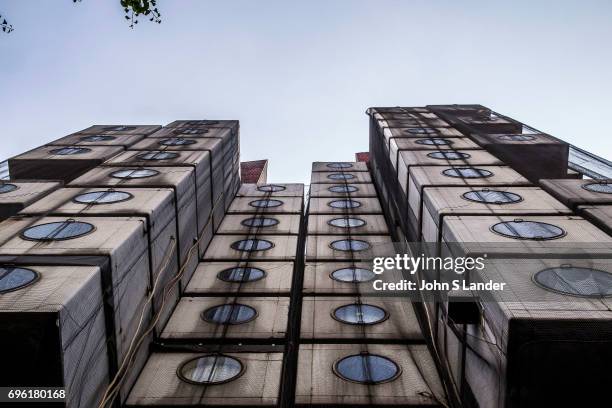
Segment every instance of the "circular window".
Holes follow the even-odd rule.
[[[516,220],[512,221],[500,222],[491,227],[492,231],[509,238],[533,240],[550,240],[560,238],[565,235],[565,231],[561,228],[551,224],[541,222]]]
[[[372,271],[367,269],[352,267],[339,269],[331,273],[330,277],[337,281],[348,283],[356,283],[367,282],[373,280],[377,275]]]
[[[362,203],[359,201],[348,199],[344,199],[346,200],[338,200],[330,201],[328,204],[329,207],[340,209],[349,209],[361,207]]]
[[[179,156],[179,154],[174,152],[158,151],[156,152],[149,152],[137,155],[138,158],[144,160],[150,161],[163,160],[173,159]]]
[[[414,142],[417,144],[424,145],[449,145],[453,144],[453,141],[449,140],[450,139],[438,138],[429,138],[427,139],[418,139]]]
[[[75,202],[85,204],[108,204],[126,201],[132,199],[133,195],[126,192],[109,190],[107,191],[102,191],[90,192],[79,195],[73,198]]]
[[[467,153],[455,151],[439,151],[435,152],[429,153],[426,155],[431,158],[437,159],[450,160],[454,160],[467,159],[471,157],[471,155]]]
[[[545,289],[555,292],[568,295],[583,297],[608,297],[612,296],[612,274],[608,272],[584,267],[564,266],[559,266],[542,270],[534,275],[534,281]]]
[[[217,274],[217,278],[223,281],[233,283],[254,282],[263,279],[266,275],[264,271],[258,268],[250,267],[236,267],[232,268],[226,269]]]
[[[94,230],[94,226],[88,223],[71,220],[60,222],[54,222],[37,225],[27,228],[22,232],[22,236],[24,239],[40,241],[52,241],[74,239],[89,234]]]
[[[348,304],[335,309],[332,314],[333,318],[343,323],[361,325],[372,325],[380,323],[388,319],[388,314],[385,310],[379,307],[367,304]]]
[[[169,146],[182,146],[194,144],[196,143],[196,140],[192,139],[178,138],[168,138],[170,139],[165,139],[159,142],[160,145]]]
[[[255,309],[249,306],[241,304],[225,304],[209,308],[201,313],[201,318],[205,321],[211,323],[229,325],[234,325],[243,324],[252,321],[257,317],[257,313]]]
[[[583,185],[583,188],[587,190],[592,192],[608,194],[612,194],[612,183],[606,182],[598,182],[594,183],[591,183]]]
[[[337,361],[334,365],[333,370],[336,375],[345,380],[362,384],[378,384],[392,381],[401,375],[401,371],[398,365],[390,359],[385,357],[368,353],[363,353],[355,355],[347,356]]]
[[[437,133],[435,129],[429,128],[409,128],[404,130],[404,132],[412,134],[420,135],[423,134],[433,134]]]
[[[255,217],[251,218],[245,219],[241,221],[241,225],[248,227],[271,227],[280,224],[278,220],[274,218],[262,217]]]
[[[91,149],[87,148],[77,147],[66,147],[64,148],[54,149],[50,151],[51,154],[58,155],[72,155],[83,154],[89,152],[91,152]]]
[[[258,239],[247,239],[243,240],[237,241],[231,244],[232,249],[240,251],[251,252],[267,250],[273,247],[273,245],[270,241]]]
[[[343,251],[361,251],[366,250],[370,248],[370,244],[366,241],[351,239],[345,239],[341,240],[338,240],[331,243],[331,248],[336,250]]]
[[[32,270],[24,268],[14,267],[0,267],[0,294],[17,290],[30,285],[39,279],[39,274]]]
[[[366,221],[362,219],[358,218],[346,217],[341,218],[336,218],[328,221],[328,224],[335,227],[344,228],[357,228],[366,225]]]
[[[189,126],[196,125],[216,125],[220,123],[219,121],[211,120],[196,120],[192,121],[189,121],[185,123],[185,124]]]
[[[244,368],[240,360],[232,357],[221,354],[215,354],[198,357],[185,362],[177,369],[177,374],[180,379],[188,383],[199,385],[210,385],[226,383],[236,379],[244,372]]]
[[[337,186],[332,186],[328,188],[328,191],[335,193],[343,193],[345,194],[355,192],[359,190],[358,187],[351,185],[335,185]]]
[[[111,127],[106,127],[102,129],[105,131],[127,131],[136,129],[136,127],[134,126],[109,126]]]
[[[276,185],[272,184],[269,184],[265,185],[257,186],[257,190],[259,191],[266,192],[277,192],[286,190],[285,186]]]
[[[7,193],[14,191],[18,189],[18,186],[17,186],[13,184],[7,183],[5,184],[0,184],[0,194]]]
[[[159,174],[159,171],[152,169],[124,169],[126,170],[121,170],[111,173],[111,177],[123,179],[129,179],[146,178],[155,176]]]
[[[537,138],[535,136],[527,135],[515,134],[511,134],[509,135],[500,135],[499,134],[498,139],[505,141],[512,141],[516,142],[531,141],[535,140]]]
[[[516,203],[522,201],[522,197],[517,194],[509,192],[494,190],[483,189],[483,190],[474,191],[470,191],[463,194],[462,197],[468,200],[481,203],[496,204],[500,205]]]
[[[332,163],[328,163],[326,166],[329,168],[335,169],[339,169],[352,168],[353,166],[354,165],[350,163],[334,162]]]
[[[337,180],[350,180],[355,178],[355,175],[351,174],[337,173],[332,173],[327,176],[328,179]]]
[[[253,207],[260,208],[267,208],[278,207],[284,204],[283,203],[283,202],[279,200],[273,199],[261,199],[259,200],[255,200],[250,202],[249,205]]]
[[[209,130],[208,129],[196,128],[180,128],[173,131],[174,134],[180,134],[191,135],[204,134],[209,132]]]
[[[476,168],[472,167],[463,167],[461,168],[452,168],[446,169],[442,172],[445,176],[459,178],[485,178],[490,177],[494,174],[490,171],[485,169]]]
[[[80,138],[81,141],[90,142],[102,142],[115,140],[116,138],[115,136],[105,135],[93,135],[89,136],[85,136]]]

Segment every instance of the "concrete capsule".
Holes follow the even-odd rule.
[[[407,298],[377,297],[369,296],[344,296],[322,297],[303,297],[302,305],[301,336],[302,340],[322,342],[333,340],[358,341],[371,341],[382,340],[403,342],[408,341],[425,342],[411,301]]]
[[[286,234],[299,234],[301,218],[299,214],[267,214],[263,215],[255,214],[230,214],[225,216],[217,232],[219,234]]]
[[[216,340],[224,341],[228,340],[245,341],[282,340],[286,337],[289,305],[289,297],[244,297],[228,296],[226,297],[182,297],[176,308],[174,313],[161,334],[162,341],[179,340],[191,340],[195,341]]]
[[[389,234],[385,219],[383,215],[359,214],[349,214],[341,214],[321,215],[313,214],[308,216],[308,234],[353,235],[373,234],[378,235],[382,235]]]
[[[283,353],[227,353],[220,356],[230,358],[236,364],[228,365],[228,369],[210,378],[225,377],[225,373],[231,380],[210,385],[186,382],[178,377],[177,372],[181,372],[181,367],[202,357],[208,357],[215,360],[214,355],[203,353],[153,353],[133,389],[126,403],[127,407],[146,406],[196,406],[209,405],[214,406],[235,405],[258,406],[275,406],[279,400],[280,385],[283,357]],[[217,357],[215,361],[223,363],[224,359]]]
[[[572,215],[571,210],[540,188],[518,186],[514,187],[488,188],[466,187],[432,187],[424,189],[423,204],[421,208],[422,213],[416,215],[418,225],[422,240],[428,242],[439,242],[440,227],[443,223],[445,217],[451,215],[475,216],[482,215],[512,215],[518,217],[530,215]]]
[[[263,235],[244,234],[240,235],[215,235],[204,256],[205,260],[223,261],[228,260],[292,261],[295,259],[297,247],[297,236],[293,235]]]
[[[388,344],[381,345],[337,344],[300,344],[299,355],[296,400],[296,406],[315,405],[359,405],[438,406],[439,404],[433,396],[442,399],[443,392],[437,374],[434,362],[425,345],[415,345],[411,346]],[[374,385],[349,381],[336,374],[339,361],[350,356],[358,356],[364,352],[384,358],[378,361],[383,362],[389,370],[385,370],[385,374],[396,374],[388,380]]]
[[[267,184],[241,184],[236,197],[268,197],[266,196],[275,197],[304,197],[304,184],[290,184],[284,183],[280,184],[274,183],[269,183]]]
[[[6,291],[0,291],[0,357],[8,369],[0,371],[0,380],[4,386],[19,387],[44,385],[66,387],[66,406],[97,406],[109,382],[109,372],[102,293],[100,289],[100,271],[98,267],[22,265],[18,267],[2,267],[2,280],[12,279],[13,285],[1,284]],[[11,278],[10,274],[19,275],[21,279]],[[24,286],[14,286],[18,283]]]
[[[302,197],[279,197],[275,198],[261,197],[235,197],[232,203],[228,210],[228,214],[240,213],[251,214],[251,213],[260,215],[267,214],[297,214],[302,212],[303,205],[303,201]]]
[[[123,147],[117,146],[73,146],[43,146],[19,155],[8,160],[11,178],[16,179],[59,180],[67,183],[123,151]]]
[[[249,295],[288,295],[291,290],[294,262],[228,261],[230,262],[201,262],[185,290],[185,295],[244,294]]]
[[[23,209],[41,199],[62,186],[62,182],[44,181],[14,181],[4,181],[0,186],[0,221],[16,214]]]
[[[336,215],[357,214],[382,214],[382,209],[378,200],[376,197],[354,197],[345,198],[337,197],[335,198],[311,198],[309,202],[309,214],[332,214]]]
[[[575,209],[580,205],[612,205],[612,180],[592,180],[570,179],[546,179],[540,181],[540,186],[545,190],[570,208]]]

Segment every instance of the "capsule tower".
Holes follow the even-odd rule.
[[[63,387],[67,398],[44,406],[73,407],[395,407],[512,408],[552,406],[605,406],[611,377],[612,343],[612,163],[481,105],[435,105],[420,107],[369,108],[370,148],[354,162],[313,162],[310,184],[279,184],[266,181],[267,160],[240,163],[240,128],[237,120],[178,120],[166,125],[95,125],[9,159],[0,166],[0,258],[0,355],[7,369],[0,370],[0,387]],[[487,256],[486,269],[466,274],[468,283],[505,282],[504,292],[457,290],[439,297],[375,290],[374,283],[392,284],[406,277],[401,271],[375,271],[372,258],[403,253],[419,257],[416,247],[441,257]],[[418,274],[410,278],[421,284],[429,276]]]

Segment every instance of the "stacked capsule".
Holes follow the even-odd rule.
[[[8,331],[1,336],[14,348],[6,360],[26,358],[18,364],[23,369],[3,379],[2,384],[65,386],[68,406],[105,406],[124,401],[148,358],[150,344],[158,341],[179,299],[223,217],[225,201],[234,195],[238,185],[238,124],[230,121],[220,128],[218,122],[194,121],[190,125],[203,137],[183,138],[178,131],[170,137],[157,137],[166,129],[158,126],[96,126],[58,140],[39,150],[51,153],[41,161],[26,154],[10,160],[11,176],[25,177],[63,179],[67,184],[28,206],[2,224],[0,253],[3,264],[1,317],[17,323],[2,326]]]
[[[307,229],[299,354],[295,402],[297,406],[323,405],[327,406],[356,405],[438,406],[443,395],[433,360],[430,355],[410,300],[396,297],[384,297],[376,294],[372,287],[373,281],[387,279],[385,275],[376,275],[372,268],[372,253],[390,249],[392,242],[384,215],[367,167],[363,162],[315,162],[313,165],[307,215]]]
[[[488,256],[485,269],[468,275],[466,283],[505,282],[506,290],[454,291],[421,309],[422,320],[432,331],[434,353],[440,356],[441,367],[455,400],[487,407],[529,406],[573,401],[577,403],[586,395],[592,403],[602,398],[603,382],[611,380],[597,356],[609,356],[610,327],[612,320],[606,301],[592,299],[612,295],[612,265],[609,260],[612,238],[580,215],[563,195],[554,193],[554,184],[592,184],[577,180],[567,180],[567,144],[479,105],[442,105],[423,108],[371,108],[370,140],[374,178],[380,189],[389,192],[390,207],[389,214],[400,227],[399,239],[434,244],[438,256]],[[427,134],[422,144],[443,146],[434,152],[401,139],[410,139],[413,132]],[[571,396],[555,397],[554,388],[572,387],[578,391]],[[538,188],[539,180],[553,174],[566,179],[544,183]],[[570,373],[576,370],[590,373],[576,380]],[[395,128],[399,116],[408,121]]]
[[[303,184],[244,184],[229,207],[192,279],[186,287],[174,312],[161,333],[157,350],[151,356],[127,402],[129,406],[177,404],[184,406],[214,405],[219,406],[243,405],[254,406],[276,406],[280,401],[284,355],[289,327],[289,313],[303,209]]]

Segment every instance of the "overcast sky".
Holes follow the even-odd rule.
[[[612,159],[609,124],[612,110],[612,1],[478,1],[345,0],[273,1],[158,1],[164,19],[161,25],[141,21],[135,30],[129,29],[117,0],[47,1],[0,0],[0,12],[16,29],[10,35],[0,35],[1,159],[94,124],[165,124],[177,118],[239,119],[241,123],[241,160],[268,158],[270,182],[308,182],[311,161],[352,160],[354,152],[368,149],[368,126],[364,110],[369,106],[419,105],[450,103],[480,103],[603,156]]]

